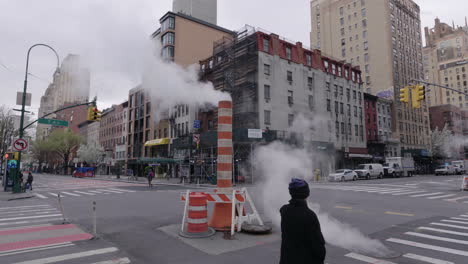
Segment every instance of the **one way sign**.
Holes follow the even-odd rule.
[[[27,149],[29,144],[28,145],[28,141],[24,139],[16,139],[13,144],[13,149],[16,151],[23,151]]]

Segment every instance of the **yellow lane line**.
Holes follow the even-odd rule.
[[[384,213],[387,214],[392,215],[407,216],[414,216],[414,214],[403,213],[395,212],[388,211]]]

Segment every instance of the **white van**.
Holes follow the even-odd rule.
[[[383,178],[384,172],[384,170],[382,164],[381,164],[375,163],[377,164],[360,164],[355,171],[357,174],[359,178],[369,179],[374,178]]]

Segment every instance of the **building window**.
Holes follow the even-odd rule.
[[[264,122],[266,125],[270,125],[271,123],[271,111],[265,110],[264,111]]]
[[[294,120],[294,115],[293,114],[289,114],[288,117],[288,125],[290,128],[293,124]]]
[[[264,74],[266,75],[270,75],[270,65],[266,64],[264,64]]]
[[[367,21],[368,20],[364,19],[363,18],[362,23],[363,28],[366,28],[367,26]]]
[[[288,60],[292,60],[292,51],[291,47],[286,47],[286,56]]]
[[[167,46],[165,47],[164,47],[162,51],[162,55],[163,59],[170,59],[174,58],[174,47],[172,46]]]
[[[169,29],[170,29],[174,30],[175,28],[175,18],[173,17],[169,17],[164,21],[162,23],[161,28],[161,32],[163,32]]]
[[[357,106],[352,107],[354,108],[354,116],[357,117],[358,116],[357,111]]]
[[[345,34],[345,29],[343,28],[340,29],[341,35],[342,36],[346,35]]]
[[[369,55],[370,54],[366,53],[364,55],[364,60],[365,62],[369,62]]]
[[[307,81],[308,85],[308,89],[311,91],[312,91],[314,87],[313,88],[314,84],[313,86],[314,82],[314,78],[312,77],[308,77],[308,83]]]
[[[327,110],[327,111],[331,112],[331,100],[329,99],[328,98],[326,102],[327,106],[326,104]]]
[[[368,32],[367,34],[367,30],[364,30],[363,33],[363,38],[367,38]]]
[[[293,105],[294,104],[293,97],[293,91],[289,90],[288,91],[288,103],[289,105]]]
[[[340,7],[339,9],[340,13],[340,15],[343,15],[344,13],[344,7]]]
[[[368,73],[370,72],[370,66],[371,65],[367,64],[365,66],[365,72]]]
[[[340,103],[340,114],[344,114],[344,104],[342,103]]]
[[[312,62],[312,56],[310,54],[306,54],[306,62],[307,66],[311,66]]]
[[[269,39],[264,38],[263,41],[263,51],[268,53],[269,51],[270,53],[270,46]]]
[[[288,82],[292,82],[293,81],[292,72],[291,71],[287,71],[287,80]]]
[[[175,43],[175,34],[173,32],[169,32],[165,34],[162,38],[163,46],[168,45],[174,45]]]
[[[345,127],[344,122],[341,122],[341,134],[345,134]]]
[[[343,26],[344,24],[344,18],[342,18],[344,17],[340,18],[340,25]]]
[[[368,43],[366,40],[364,43],[364,50],[368,50]]]
[[[314,99],[312,95],[309,95],[308,98],[309,109],[312,110],[314,107]]]
[[[269,100],[271,99],[270,94],[270,85],[264,85],[264,98],[265,100]]]
[[[366,10],[364,7],[362,10],[361,8],[361,13],[362,17],[365,17],[366,15]]]

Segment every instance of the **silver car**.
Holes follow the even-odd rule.
[[[329,181],[346,181],[350,180],[355,181],[358,179],[357,173],[353,171],[348,169],[340,169],[342,170],[338,170],[334,173],[329,175],[328,178]]]

